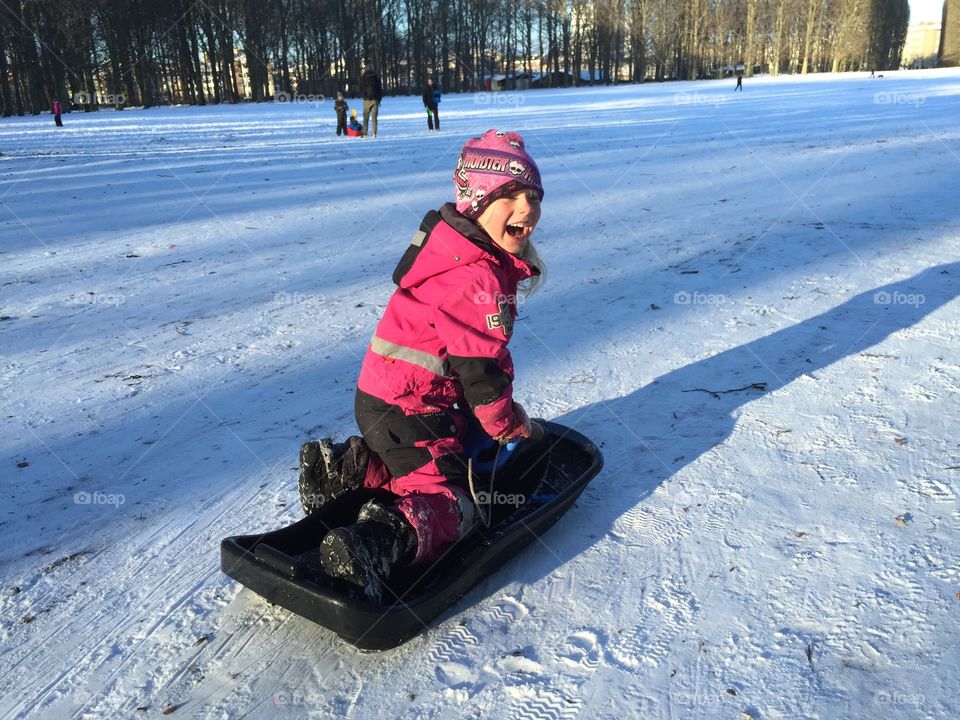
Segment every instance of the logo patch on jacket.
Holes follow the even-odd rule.
[[[498,306],[499,312],[485,315],[488,329],[493,330],[498,328],[503,330],[505,336],[509,337],[512,333],[514,321],[507,298],[498,299]]]

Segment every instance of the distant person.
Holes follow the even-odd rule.
[[[428,130],[440,130],[440,123],[438,113],[438,106],[441,100],[442,93],[439,87],[434,84],[432,78],[427,78],[427,84],[422,95],[422,100],[427,113]]]
[[[52,106],[52,112],[54,116],[55,122],[57,127],[62,127],[63,125],[61,117],[62,108],[60,103],[58,99],[54,99]]]
[[[875,69],[871,68],[870,75],[871,78],[875,78]]]
[[[355,109],[350,111],[351,115],[345,131],[348,136],[355,137],[363,137],[363,127],[360,123],[357,117],[357,112]]]
[[[334,105],[337,119],[337,124],[336,135],[341,137],[341,132],[345,137],[347,134],[347,119],[348,105],[344,98],[342,93],[338,91]]]
[[[380,78],[371,65],[367,65],[365,70],[360,80],[360,87],[364,110],[363,123],[363,135],[367,137],[377,137],[377,118],[379,105],[382,99],[382,87]]]
[[[742,92],[743,89],[742,84],[742,72],[738,70],[736,77],[737,77],[737,81],[735,89],[736,92],[738,90]]]

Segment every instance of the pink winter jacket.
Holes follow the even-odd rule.
[[[518,421],[512,404],[513,363],[507,347],[516,315],[517,283],[540,272],[535,267],[495,246],[479,227],[458,213],[451,202],[438,212],[428,213],[393,276],[398,288],[391,297],[363,361],[358,389],[399,407],[408,415],[450,411],[457,402],[462,409],[465,401],[490,437],[499,438],[517,429]]]

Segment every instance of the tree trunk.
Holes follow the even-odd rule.
[[[262,15],[262,4],[256,0],[246,0],[244,49],[250,86],[248,90],[254,102],[262,102],[266,97],[268,68],[266,67],[265,50],[263,41],[264,19]]]
[[[4,32],[0,30],[0,107],[3,117],[9,117],[13,114],[14,108],[13,95],[8,77],[9,67],[7,59],[7,53]]]
[[[817,8],[819,0],[807,0],[806,17],[801,74],[808,74],[812,46],[816,24]]]
[[[752,77],[755,60],[756,37],[757,33],[756,26],[758,0],[746,0],[747,4],[747,15],[746,19],[745,40],[744,73],[748,78]]]

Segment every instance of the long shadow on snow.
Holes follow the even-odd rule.
[[[542,538],[544,545],[534,543],[524,551],[527,562],[510,565],[479,587],[479,597],[487,597],[508,583],[530,584],[558,570],[562,565],[590,548],[623,515],[684,467],[730,437],[734,429],[736,411],[748,403],[845,358],[859,354],[897,332],[909,328],[960,295],[960,261],[932,267],[915,276],[862,293],[831,310],[751,342],[672,371],[627,396],[586,406],[554,420],[579,430],[603,448],[606,466],[570,512]],[[742,387],[752,383],[766,383],[765,390],[721,394],[715,398],[706,393],[681,393],[696,388],[722,390]],[[922,295],[922,302],[911,304],[884,303],[884,298],[908,301],[911,295]],[[847,387],[823,387],[825,393],[849,392]],[[680,420],[673,413],[682,409]]]

